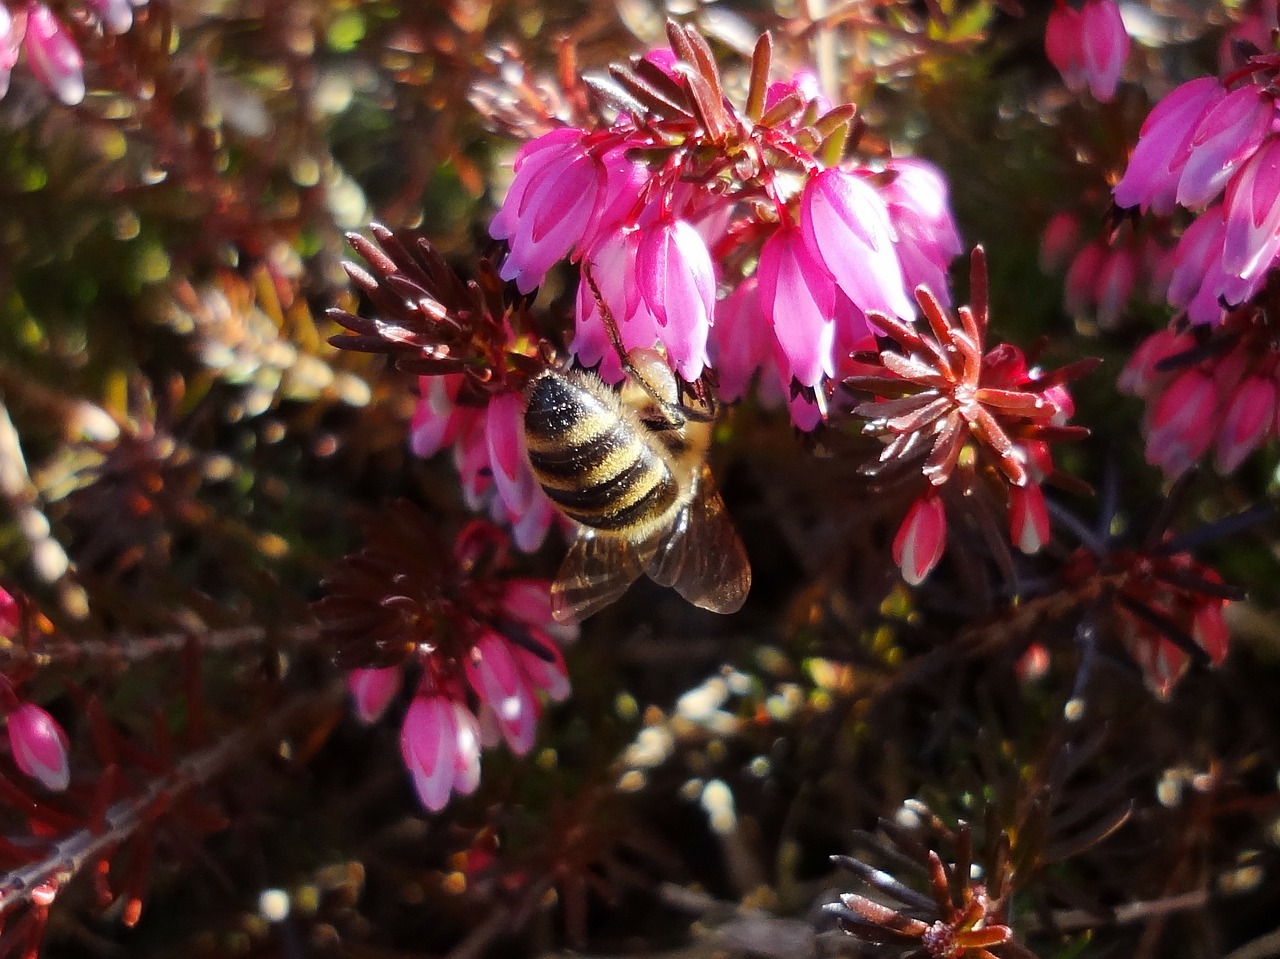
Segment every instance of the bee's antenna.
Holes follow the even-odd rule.
[[[610,308],[603,297],[595,280],[592,264],[584,259],[582,267],[583,276],[591,290],[599,310],[611,343],[624,366],[628,363],[626,350],[622,343],[615,319]]]

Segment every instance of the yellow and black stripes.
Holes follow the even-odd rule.
[[[625,414],[616,395],[586,373],[546,371],[538,376],[528,387],[524,422],[526,443],[532,472],[550,499],[570,518],[590,528],[608,532],[625,533],[662,523],[677,506],[681,491],[668,463],[652,447],[636,417]]]

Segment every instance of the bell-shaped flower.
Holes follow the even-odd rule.
[[[1205,211],[1190,224],[1181,237],[1173,253],[1173,267],[1170,273],[1167,294],[1168,303],[1177,308],[1185,309],[1190,320],[1197,324],[1217,324],[1223,313],[1218,297],[1224,278],[1221,266],[1225,227],[1222,207],[1218,206]]]
[[[543,693],[553,702],[563,702],[570,694],[570,682],[564,660],[558,648],[539,630],[534,630],[533,637],[540,649],[537,653],[528,645],[512,646],[512,652],[528,684],[533,690]]]
[[[892,555],[906,582],[913,586],[920,584],[939,561],[945,549],[947,533],[947,523],[945,511],[941,498],[932,489],[918,497],[910,508],[895,537],[892,547]]]
[[[1246,378],[1234,391],[1229,400],[1217,438],[1215,453],[1215,465],[1218,473],[1225,476],[1231,473],[1270,435],[1277,408],[1277,387],[1274,377],[1254,375]]]
[[[465,661],[465,671],[469,684],[482,704],[490,709],[501,733],[514,754],[523,756],[531,748],[535,738],[539,706],[516,660],[511,642],[494,631],[487,631],[474,646],[470,658]]]
[[[1183,474],[1206,452],[1213,441],[1217,427],[1218,394],[1213,379],[1197,369],[1193,368],[1185,371],[1171,382],[1154,407],[1148,427],[1146,454],[1147,462],[1160,467],[1168,477],[1175,478]]]
[[[519,517],[539,498],[544,496],[529,466],[524,446],[522,397],[515,393],[504,393],[491,398],[486,410],[485,428],[489,462],[497,494],[502,500],[510,516]]]
[[[416,696],[406,713],[401,736],[402,757],[421,802],[430,811],[437,812],[444,808],[453,792],[464,796],[474,792],[480,780],[480,729],[475,716],[464,706],[439,693],[427,693]]]
[[[1146,399],[1150,399],[1159,394],[1172,377],[1170,373],[1159,370],[1158,365],[1164,360],[1189,349],[1196,343],[1192,336],[1165,328],[1151,335],[1138,346],[1118,377],[1117,387],[1120,392]]]
[[[22,703],[10,712],[7,718],[7,728],[13,759],[22,772],[52,791],[62,791],[67,788],[70,778],[68,759],[68,740],[61,726],[47,711],[31,703]]]
[[[896,236],[896,246],[907,290],[912,290],[921,285],[927,286],[942,303],[950,303],[948,273],[951,261],[962,252],[963,245],[950,208],[948,187],[940,171],[929,162],[916,158],[899,158],[886,162],[885,171],[893,176],[879,191],[886,204],[891,225]]]
[[[640,293],[636,263],[640,237],[634,232],[617,232],[604,238],[595,245],[585,263],[616,326],[624,349],[652,349],[659,341],[665,345],[666,329],[662,328]],[[582,365],[588,367],[599,365],[599,375],[607,383],[617,383],[624,377],[620,358],[612,343],[594,291],[584,277],[578,285],[575,315],[575,334],[570,349]]]
[[[353,669],[347,673],[347,684],[358,719],[365,724],[372,724],[380,718],[401,688],[402,670],[398,667]]]
[[[1039,266],[1044,273],[1053,273],[1064,267],[1079,244],[1081,229],[1079,218],[1071,212],[1061,211],[1050,218],[1042,233],[1039,254]]]
[[[477,415],[475,410],[459,408],[455,401],[463,380],[463,373],[419,377],[419,396],[410,425],[410,446],[416,456],[427,458],[452,445],[460,433]]]
[[[1226,91],[1217,77],[1202,77],[1180,85],[1157,104],[1146,118],[1125,172],[1113,191],[1116,204],[1123,208],[1138,206],[1160,215],[1172,214],[1182,173],[1190,156],[1192,141],[1202,119],[1210,109],[1226,96]]]
[[[762,248],[757,269],[760,305],[772,328],[784,361],[781,365],[788,376],[804,386],[816,386],[824,376],[833,375],[834,318],[836,287],[832,277],[818,260],[811,255],[799,231],[793,227],[781,226],[771,235]]]
[[[67,29],[44,4],[35,3],[28,6],[26,31],[23,46],[28,67],[40,82],[66,105],[73,106],[79,104],[84,98],[86,90],[83,74],[83,59],[77,45]]]
[[[1139,271],[1139,264],[1136,251],[1131,244],[1123,244],[1110,250],[1105,258],[1101,272],[1096,278],[1096,321],[1103,330],[1114,329],[1118,324],[1137,284]]]
[[[1100,240],[1093,240],[1078,251],[1068,270],[1065,280],[1064,296],[1066,311],[1074,318],[1083,318],[1089,316],[1097,302],[1096,281],[1109,257],[1107,248]]]
[[[0,4],[0,98],[8,92],[12,70],[18,58],[26,27],[26,15],[24,11],[15,17],[4,4]]]
[[[830,168],[809,179],[804,188],[801,203],[801,225],[804,241],[812,257],[824,266],[838,287],[864,312],[880,312],[903,318],[914,318],[915,312],[908,298],[886,204],[877,191],[863,179],[838,168]]]
[[[711,332],[708,347],[712,365],[719,379],[719,396],[729,402],[737,401],[746,394],[752,377],[766,362],[773,344],[769,323],[763,312],[759,292],[758,274],[741,282],[728,296],[717,304],[717,321]]]
[[[1192,615],[1191,634],[1193,641],[1207,653],[1211,664],[1215,666],[1220,665],[1225,659],[1228,651],[1230,635],[1223,615],[1224,599],[1205,598],[1196,608]]]
[[[641,230],[636,259],[636,278],[640,294],[662,329],[661,338],[673,366],[683,379],[691,382],[699,377],[707,360],[706,343],[714,317],[716,284],[714,268],[707,246],[695,228],[684,220],[665,218]]]
[[[1267,135],[1276,112],[1275,100],[1255,84],[1248,83],[1226,95],[1209,109],[1197,126],[1190,145],[1190,154],[1179,178],[1176,200],[1180,205],[1193,210],[1201,209],[1217,197],[1237,170],[1252,156]]]
[[[1079,11],[1065,0],[1058,0],[1047,22],[1045,39],[1046,55],[1061,74],[1068,89],[1078,93],[1087,87],[1096,99],[1105,102],[1113,98],[1129,49],[1129,40],[1119,9],[1112,0],[1087,0]]]
[[[1230,183],[1225,201],[1226,225],[1223,246],[1223,270],[1229,277],[1222,292],[1229,303],[1239,303],[1256,291],[1280,249],[1280,136],[1271,136],[1254,154]]]
[[[490,225],[490,236],[510,241],[510,249],[499,274],[505,280],[514,280],[521,293],[528,293],[541,284],[552,265],[569,255],[583,240],[592,224],[598,198],[603,192],[606,172],[602,163],[584,150],[581,132],[571,128],[562,128],[546,134],[526,146],[517,157],[515,177],[502,206]]]
[[[1009,487],[1010,501],[1010,533],[1013,544],[1022,552],[1029,555],[1037,553],[1049,540],[1051,532],[1047,505],[1039,483],[1030,482],[1023,486],[1013,486]]]

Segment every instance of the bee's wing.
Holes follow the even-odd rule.
[[[664,539],[659,540],[656,552],[648,561],[646,571],[653,580],[664,586],[672,586],[687,600],[697,606],[718,613],[735,613],[742,605],[751,586],[751,570],[745,549],[714,483],[709,469],[704,465],[699,481],[699,491],[677,517],[673,526]]]
[[[579,622],[616,601],[640,575],[655,546],[649,544],[637,546],[623,538],[603,535],[584,527],[572,545],[551,588],[552,615],[559,622]]]

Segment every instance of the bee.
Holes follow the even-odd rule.
[[[559,511],[578,525],[577,535],[551,588],[552,613],[559,622],[580,620],[615,602],[643,572],[660,585],[671,586],[692,604],[722,614],[739,610],[752,583],[748,557],[706,463],[714,418],[714,404],[709,398],[695,397],[693,406],[682,404],[674,374],[661,353],[646,348],[626,352],[603,302],[600,308],[628,378],[619,390],[610,387],[589,371],[544,369],[532,379],[525,390],[524,435],[531,472]]]

